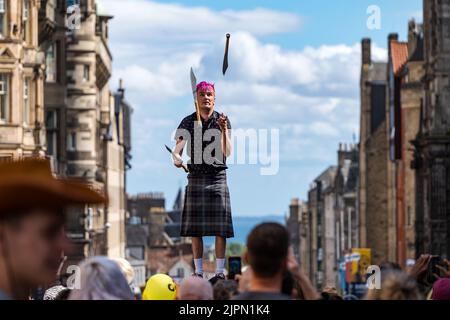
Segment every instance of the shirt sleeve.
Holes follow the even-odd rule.
[[[186,118],[182,120],[177,129],[175,133],[175,139],[176,141],[181,140],[188,140],[189,136],[190,122],[188,118]]]

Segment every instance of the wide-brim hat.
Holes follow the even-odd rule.
[[[61,209],[73,205],[94,204],[107,203],[106,196],[92,189],[87,183],[76,180],[62,179],[54,177],[51,171],[50,163],[47,159],[28,158],[26,159],[0,162],[0,215],[10,212],[14,212],[38,208],[48,208]]]

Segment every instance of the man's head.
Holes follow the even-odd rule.
[[[278,275],[282,275],[286,268],[289,243],[289,238],[288,233],[285,227],[277,223],[261,223],[252,230],[247,239],[247,248],[246,259],[251,267],[254,276],[260,278],[271,278]]]
[[[7,161],[0,163],[0,290],[4,291],[13,298],[25,298],[28,291],[39,285],[49,283],[57,277],[58,268],[62,260],[62,253],[68,249],[69,243],[64,232],[65,209],[70,206],[79,206],[81,211],[86,204],[100,204],[106,201],[105,197],[96,192],[83,183],[55,178],[51,172],[50,161],[43,159],[27,158],[25,159]]]
[[[198,277],[188,277],[182,281],[180,285],[178,296],[178,300],[213,300],[213,289],[210,283],[205,279]]]
[[[41,209],[37,208],[32,210],[24,212],[19,212],[6,216],[0,217],[0,268],[1,272],[10,277],[10,285],[14,285],[14,282],[20,282],[15,285],[23,285],[31,287],[49,283],[55,279],[61,260],[61,253],[68,250],[69,242],[63,230],[64,222],[64,215],[56,209]]]
[[[213,84],[203,81],[204,82],[200,82],[197,86],[197,98],[200,110],[209,111],[213,109],[214,109],[215,103],[215,91],[214,84]]]

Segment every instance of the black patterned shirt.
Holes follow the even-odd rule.
[[[220,116],[219,112],[213,110],[213,114],[205,121],[202,117],[202,128],[197,127],[197,117],[195,112],[183,119],[178,127],[175,135],[175,139],[186,139],[187,141],[185,148],[187,148],[187,154],[190,158],[187,163],[188,168],[190,172],[195,174],[200,173],[209,174],[218,172],[227,169],[226,158],[223,153],[220,141],[217,141],[219,149],[219,152],[214,152],[216,151],[211,144],[215,142],[217,138],[221,139],[221,132],[218,120]],[[212,163],[206,163],[204,155],[211,155],[212,159]],[[197,145],[200,146],[200,140],[202,148],[195,148],[194,139],[198,139]],[[232,129],[229,119],[227,122],[227,128]],[[212,129],[209,133],[206,131]],[[204,150],[210,146],[206,151]]]

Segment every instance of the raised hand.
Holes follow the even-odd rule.
[[[228,122],[228,118],[229,117],[225,116],[222,112],[219,117],[218,121],[220,128],[222,131],[226,131],[227,130]]]
[[[411,269],[409,273],[412,277],[413,277],[419,282],[423,282],[427,272],[428,265],[431,259],[431,255],[427,254],[422,254],[417,260],[413,267]]]
[[[445,267],[439,266],[441,265],[436,265],[436,269],[437,267],[441,272],[441,276],[445,278],[446,278],[450,277],[450,262],[446,259],[443,260]],[[441,278],[439,276],[435,275],[435,277]]]

